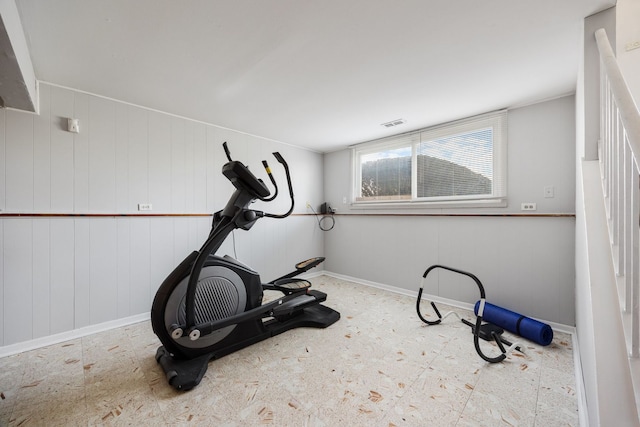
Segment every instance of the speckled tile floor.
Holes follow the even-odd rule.
[[[438,326],[426,326],[416,316],[412,298],[324,276],[312,279],[314,288],[328,292],[327,304],[341,313],[341,320],[326,329],[295,329],[210,363],[207,374],[199,386],[188,392],[178,392],[169,386],[153,355],[159,344],[148,321],[0,359],[0,425],[17,426],[169,425],[232,426],[573,426],[579,425],[571,340],[571,335],[556,332],[553,343],[546,347],[509,336],[525,346],[526,355],[515,353],[499,364],[487,364],[475,353],[471,330],[452,316]],[[498,349],[482,341],[484,351],[497,356]],[[456,310],[463,317],[473,321],[473,313]],[[439,304],[442,313],[448,308]]]

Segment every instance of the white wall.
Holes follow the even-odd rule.
[[[270,153],[279,150],[290,164],[297,202],[296,214],[304,213],[306,201],[321,204],[323,163],[322,155],[249,135],[46,84],[40,84],[41,115],[0,109],[0,214],[0,261],[0,347],[125,317],[148,312],[156,289],[169,271],[191,251],[199,248],[209,231],[210,217],[123,217],[118,214],[137,214],[137,203],[152,203],[154,214],[209,214],[223,207],[234,188],[220,173],[226,159],[221,144],[228,140],[233,157],[251,166],[257,175],[266,178],[259,160],[267,159],[283,191],[281,196],[268,206],[256,203],[257,208],[281,214],[289,208],[283,170]],[[263,219],[250,232],[236,231],[236,249],[239,260],[257,269],[266,280],[287,273],[299,260],[323,254],[323,236],[312,216],[296,215],[285,220]],[[80,119],[80,133],[75,135],[65,130],[68,116]],[[106,217],[56,216],[52,214],[113,214]],[[220,252],[233,254],[234,248],[229,240]],[[19,217],[6,215],[19,213],[52,215]]]
[[[418,290],[421,274],[432,264],[442,264],[469,271],[477,275],[485,286],[489,301],[529,316],[567,325],[575,325],[574,282],[575,176],[575,100],[573,95],[509,111],[508,171],[509,183],[508,192],[509,206],[505,208],[473,209],[425,210],[421,213],[443,214],[440,216],[367,216],[367,214],[402,213],[404,211],[362,210],[352,211],[342,203],[342,196],[350,193],[350,151],[344,150],[325,155],[325,193],[330,204],[338,209],[335,229],[325,234],[326,270],[410,290]],[[465,278],[444,272],[434,275],[424,288],[427,293],[468,303],[474,303],[479,295],[476,287]],[[538,214],[571,214],[567,217],[540,216],[536,217],[464,217],[446,216],[447,213],[483,214],[520,214],[520,202],[537,202]],[[555,185],[555,198],[544,199],[544,186]],[[414,209],[403,213],[419,213]]]

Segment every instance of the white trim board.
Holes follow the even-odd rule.
[[[98,324],[84,327],[60,333],[0,347],[0,358],[17,354],[23,352],[61,343],[86,336],[145,321],[150,320],[150,312],[140,314]]]
[[[375,282],[344,275],[327,271],[323,271],[322,274],[332,277],[353,282],[367,286],[415,298],[417,298],[418,290],[418,285],[415,291]],[[424,293],[423,294],[423,299],[436,302],[471,311],[474,311],[474,305],[458,301]],[[576,333],[575,327],[571,326],[539,319],[533,318],[534,319],[548,324],[554,330],[574,335]]]
[[[149,320],[150,318],[150,312],[139,314],[98,324],[84,327],[56,334],[4,346],[0,346],[0,358],[68,341],[90,335]],[[309,279],[326,273],[322,271],[317,272],[301,274],[299,277]],[[158,346],[162,345],[158,340]]]
[[[89,335],[145,321],[150,319],[150,313],[149,312],[85,327],[57,334],[0,347],[0,357],[4,357],[23,352],[67,341]],[[392,286],[384,284],[335,273],[323,270],[300,275],[299,277],[308,279],[324,275],[357,283],[379,289],[416,298],[418,292]],[[432,295],[423,294],[423,298],[432,301],[471,311],[473,311],[473,306],[474,305]],[[575,335],[575,327],[550,322],[546,322],[555,330]]]
[[[574,360],[574,374],[575,378],[578,409],[579,426],[588,426],[588,415],[586,397],[584,380],[582,372],[582,367],[579,348],[578,338],[576,333],[572,333],[572,340]]]
[[[88,326],[61,333],[5,346],[0,348],[0,357],[4,357],[71,340],[89,335],[146,321],[150,319],[150,313],[147,312],[124,318]],[[391,292],[416,298],[419,291],[413,291],[384,284],[323,270],[310,273],[301,274],[300,277],[308,279],[324,275]],[[425,299],[465,310],[473,311],[474,305],[433,295],[422,294]],[[575,327],[544,321],[554,330],[575,335]],[[576,380],[583,377],[580,375]],[[576,345],[573,350],[577,350]]]

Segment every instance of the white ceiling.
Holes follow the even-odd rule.
[[[16,0],[37,79],[323,152],[356,143],[498,109],[522,105],[575,92],[583,17],[615,5],[615,0],[540,0],[533,2],[506,0],[189,0]],[[408,123],[388,130],[380,124],[401,117]]]

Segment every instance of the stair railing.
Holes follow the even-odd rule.
[[[599,156],[612,253],[616,274],[624,284],[620,293],[621,303],[623,312],[630,317],[630,327],[625,328],[630,358],[640,358],[640,251],[639,247],[640,227],[640,169],[638,159],[640,155],[640,114],[621,72],[604,28],[595,32],[600,59],[600,129]]]

